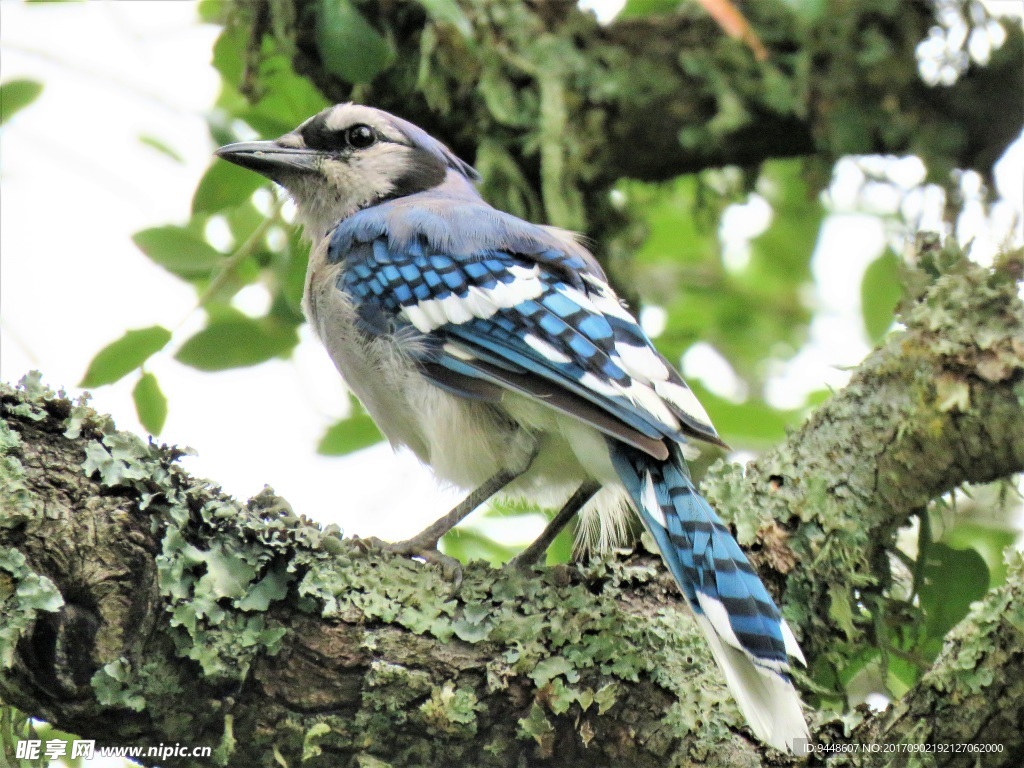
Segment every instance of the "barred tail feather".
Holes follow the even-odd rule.
[[[752,567],[727,528],[695,488],[678,447],[673,447],[669,459],[660,461],[620,443],[609,441],[615,468],[634,501],[643,522],[659,546],[663,559],[683,592],[741,710],[758,739],[782,751],[792,751],[794,738],[809,738],[798,695],[790,680],[788,656],[804,661],[795,638]]]
[[[727,684],[749,725],[757,738],[772,747],[784,752],[792,752],[794,739],[809,738],[809,732],[801,708],[801,701],[788,676],[768,671],[752,663],[747,654],[724,642],[707,617],[698,614],[696,618],[707,639],[715,661],[723,671]]]

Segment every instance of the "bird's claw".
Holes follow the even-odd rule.
[[[546,554],[546,548],[539,548],[535,549],[531,546],[524,550],[507,562],[507,566],[520,572],[525,575],[531,575],[537,567],[543,565]]]
[[[422,540],[417,537],[399,542],[386,542],[376,537],[359,538],[359,545],[367,551],[375,549],[411,558],[419,558],[428,563],[439,566],[445,579],[452,582],[455,592],[460,588],[463,578],[462,564],[457,559],[442,553],[437,547],[437,541]]]

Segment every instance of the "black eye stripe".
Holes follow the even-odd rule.
[[[301,130],[303,141],[308,148],[323,151],[341,152],[348,151],[357,151],[371,146],[379,141],[388,141],[388,139],[366,124],[357,124],[340,129],[331,129],[327,127],[325,120],[317,119],[311,122]]]

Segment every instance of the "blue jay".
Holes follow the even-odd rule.
[[[494,493],[564,508],[520,562],[538,559],[559,527],[580,510],[584,524],[604,545],[616,541],[630,507],[640,516],[695,616],[746,719],[759,739],[783,751],[808,732],[789,673],[788,656],[804,660],[792,632],[731,534],[693,484],[682,453],[688,439],[721,443],[706,413],[674,367],[659,354],[637,322],[616,296],[597,262],[572,233],[522,220],[489,206],[476,191],[477,172],[421,128],[381,110],[350,103],[330,107],[274,141],[235,143],[217,150],[219,157],[264,175],[285,187],[295,200],[298,220],[312,243],[303,307],[343,378],[394,446],[407,446],[442,479],[475,491],[448,515],[396,550],[437,560],[438,537]]]

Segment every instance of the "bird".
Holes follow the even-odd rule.
[[[444,564],[438,538],[495,494],[561,508],[542,535],[513,561],[522,568],[537,562],[560,528],[580,512],[582,532],[606,547],[620,538],[631,513],[638,515],[689,606],[740,709],[757,739],[779,750],[792,751],[795,740],[810,737],[788,659],[805,662],[795,636],[730,531],[698,491],[685,461],[691,441],[723,444],[703,407],[673,365],[663,357],[611,286],[600,265],[575,234],[552,226],[532,223],[490,206],[478,192],[479,173],[440,141],[409,121],[365,104],[345,103],[326,108],[276,140],[233,143],[216,150],[216,156],[278,182],[294,200],[297,220],[311,245],[303,304],[306,316],[344,380],[393,446],[409,448],[438,478],[471,491],[462,503],[414,538],[389,545],[392,550]]]

